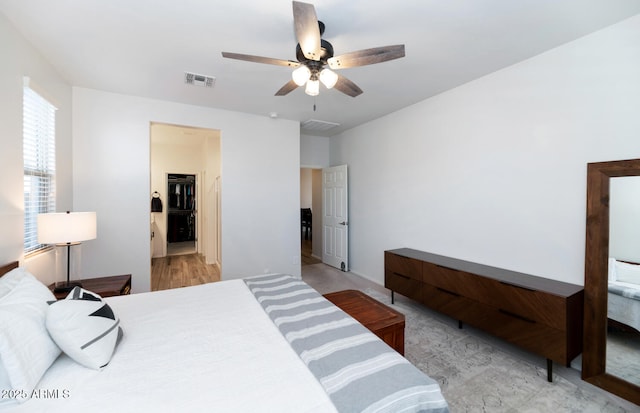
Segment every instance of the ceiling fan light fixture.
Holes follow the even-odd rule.
[[[305,65],[300,65],[299,67],[292,72],[292,78],[295,83],[299,86],[302,86],[310,79],[311,73],[310,69]]]
[[[319,93],[319,80],[311,80],[311,79],[307,81],[305,91],[306,94],[312,96],[317,96]]]
[[[295,36],[297,41],[295,56],[296,60],[286,60],[238,53],[222,52],[222,57],[257,63],[267,64],[292,68],[292,78],[276,92],[274,96],[283,96],[306,84],[306,94],[313,96],[319,95],[319,82],[323,83],[328,89],[335,88],[340,92],[354,98],[364,92],[352,81],[325,68],[325,66],[334,70],[370,65],[400,58],[405,56],[405,46],[401,44],[370,48],[346,53],[334,57],[334,48],[330,42],[322,38],[325,26],[317,17],[314,4],[292,1]]]
[[[321,71],[319,75],[319,79],[324,85],[327,89],[330,89],[334,87],[338,80],[338,75],[334,72],[329,69],[326,69],[326,68]]]

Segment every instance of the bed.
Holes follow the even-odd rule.
[[[632,262],[617,260],[614,258],[609,258],[608,297],[608,318],[631,327],[640,331],[640,265]]]
[[[2,388],[0,411],[21,412],[154,411],[287,412],[447,412],[448,408],[437,382],[425,375],[374,335],[299,279],[284,274],[269,274],[178,289],[100,299],[92,304],[110,307],[114,330],[122,330],[105,367],[91,368],[81,365],[75,351],[60,352],[32,389],[12,388]],[[0,295],[0,318],[10,310],[11,298],[19,288],[3,288],[22,270],[13,265],[0,268]],[[51,319],[54,308],[62,308],[73,297],[47,305],[45,311]],[[47,319],[44,328],[56,337],[58,333]],[[0,352],[8,352],[5,338],[0,337]],[[0,360],[8,372],[8,358],[3,353]],[[4,378],[0,363],[0,385]]]

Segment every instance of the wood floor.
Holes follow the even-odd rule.
[[[220,281],[220,273],[219,269],[216,265],[206,264],[202,255],[198,254],[187,254],[185,255],[176,255],[157,258],[152,258],[151,275],[151,290],[155,291],[182,287],[202,284],[211,282]]]
[[[301,266],[314,264],[322,262],[321,260],[313,256],[312,255],[312,243],[311,239],[304,239],[303,237],[301,245]]]
[[[212,282],[220,281],[220,273],[219,268],[215,265],[205,264],[203,255],[195,254],[174,255],[152,259],[151,276],[151,290],[155,291],[182,287],[202,284]],[[303,240],[301,246],[301,265],[304,266],[316,264],[322,261],[312,256],[311,252],[312,248],[311,239]]]

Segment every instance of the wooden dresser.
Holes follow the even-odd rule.
[[[458,320],[461,328],[463,322],[490,333],[547,359],[548,380],[552,381],[552,361],[568,366],[582,350],[583,301],[584,297],[583,287],[567,283],[456,259],[411,249],[403,248],[385,252],[385,286],[392,291],[392,303],[394,291]]]

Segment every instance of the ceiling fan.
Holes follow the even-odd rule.
[[[275,96],[284,96],[299,87],[305,85],[305,93],[312,96],[318,95],[320,81],[329,89],[334,87],[341,92],[352,97],[359,96],[363,92],[354,82],[334,72],[334,70],[363,66],[387,61],[400,58],[405,56],[404,45],[395,45],[372,48],[334,56],[333,45],[320,37],[324,32],[324,24],[317,20],[315,9],[312,4],[293,1],[293,12],[295,32],[298,43],[296,47],[296,55],[297,61],[279,59],[235,53],[222,52],[223,57],[240,60],[296,68],[292,73],[292,79],[276,92]]]

